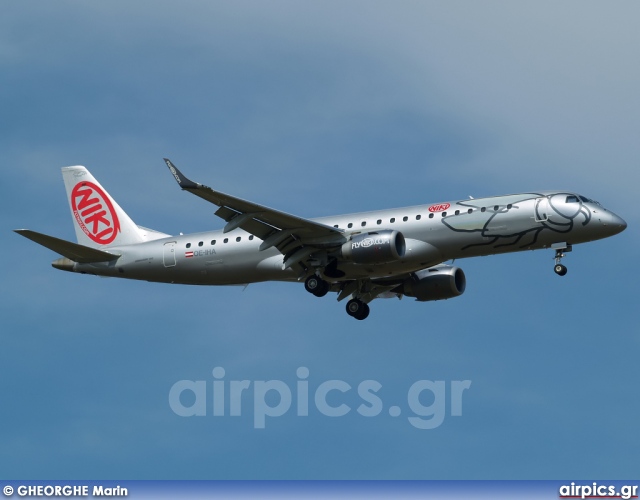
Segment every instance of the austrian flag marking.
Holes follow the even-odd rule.
[[[194,257],[194,252],[192,251],[188,251],[186,252],[185,253],[185,257],[188,258]]]
[[[75,185],[71,193],[71,205],[73,214],[75,219],[82,230],[92,241],[101,245],[106,245],[112,243],[115,239],[120,231],[120,224],[115,210],[110,200],[104,191],[98,186],[91,182],[85,181]]]

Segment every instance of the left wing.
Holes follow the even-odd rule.
[[[82,263],[88,263],[107,262],[117,260],[121,255],[92,248],[26,229],[19,229],[13,231],[75,262]]]
[[[289,267],[297,263],[309,259],[313,253],[320,249],[339,246],[346,241],[342,230],[270,208],[223,193],[201,184],[191,181],[175,167],[170,160],[165,158],[167,166],[182,189],[190,192],[220,207],[215,213],[227,222],[223,230],[224,233],[240,228],[253,235],[263,240],[260,251],[275,247],[284,255],[284,268]]]

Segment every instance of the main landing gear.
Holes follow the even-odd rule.
[[[311,275],[306,279],[305,284],[305,289],[317,297],[323,297],[329,292],[330,286],[328,282],[322,279],[316,275]]]
[[[317,297],[323,297],[330,291],[330,284],[318,276],[314,274],[305,279],[305,289]],[[359,299],[355,298],[348,301],[346,309],[348,315],[358,320],[363,320],[369,316],[370,310],[369,305]]]
[[[554,272],[560,276],[563,276],[567,274],[567,267],[561,264],[562,258],[566,256],[565,252],[569,252],[572,250],[571,245],[566,245],[561,248],[556,248],[555,259]]]
[[[358,299],[350,299],[346,306],[347,315],[348,314],[358,320],[363,320],[367,318],[370,312],[369,306],[365,303]]]

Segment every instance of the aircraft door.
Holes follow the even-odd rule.
[[[176,241],[170,242],[164,244],[163,251],[163,261],[165,267],[171,267],[176,266]]]
[[[548,220],[549,216],[550,207],[549,205],[549,201],[547,197],[540,197],[535,200],[534,209],[534,217],[536,222],[544,222]]]

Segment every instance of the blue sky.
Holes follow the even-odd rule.
[[[561,2],[406,2],[399,5],[377,2],[67,2],[6,4],[0,17],[0,145],[5,165],[0,191],[0,221],[5,248],[0,309],[0,472],[12,478],[164,478],[503,479],[635,477],[638,445],[638,286],[636,260],[638,216],[634,201],[639,179],[640,131],[638,3]],[[229,193],[302,216],[309,217],[541,189],[567,189],[597,199],[627,220],[630,228],[614,238],[576,247],[565,261],[570,273],[562,280],[552,272],[552,253],[543,251],[459,261],[469,280],[465,295],[449,302],[375,301],[368,321],[353,321],[331,295],[319,300],[295,284],[267,283],[242,288],[173,286],[73,275],[49,267],[56,255],[10,232],[24,227],[71,240],[75,238],[60,172],[67,165],[84,164],[138,224],[173,234],[223,227],[209,204],[180,191],[161,160],[165,155],[193,179]],[[183,379],[211,381],[214,367],[224,367],[227,380],[280,380],[295,389],[298,367],[308,367],[311,390],[328,380],[343,380],[355,388],[363,380],[378,380],[385,411],[373,418],[358,415],[356,389],[331,401],[354,407],[347,416],[328,418],[312,408],[308,417],[297,417],[294,409],[254,430],[250,398],[241,417],[178,417],[167,403],[171,386]],[[460,418],[449,414],[437,429],[419,431],[408,423],[407,389],[417,380],[470,381]],[[400,418],[388,414],[391,404],[403,408]]]

